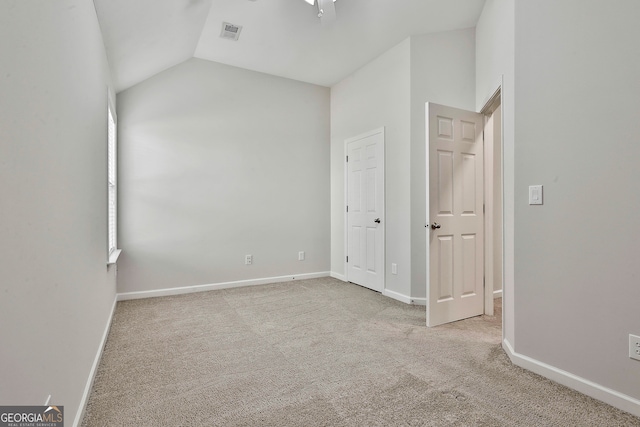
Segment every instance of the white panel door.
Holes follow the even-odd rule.
[[[428,173],[428,245],[427,326],[434,326],[482,314],[484,307],[484,254],[483,231],[484,227],[483,208],[483,116],[477,113],[434,104],[427,103]]]
[[[381,129],[346,141],[347,199],[347,280],[377,291],[382,292],[384,285],[384,130]]]

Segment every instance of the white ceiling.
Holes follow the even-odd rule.
[[[325,86],[332,86],[408,36],[473,27],[480,16],[485,0],[337,0],[335,4],[337,19],[332,27],[322,26],[317,16],[317,8],[301,0],[94,0],[113,74],[116,91],[121,91],[192,57],[200,58],[261,72]],[[223,21],[243,27],[238,42],[219,38]]]

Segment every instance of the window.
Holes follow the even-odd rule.
[[[110,103],[108,106],[108,171],[107,175],[108,195],[108,264],[115,263],[120,252],[117,248],[117,136],[116,117]]]

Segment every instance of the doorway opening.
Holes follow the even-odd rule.
[[[485,314],[493,315],[496,308],[502,308],[502,303],[498,307],[494,307],[494,299],[501,298],[503,290],[503,209],[502,154],[503,150],[502,135],[503,131],[502,122],[501,88],[497,89],[481,111],[485,118],[484,130],[485,152],[485,250]]]

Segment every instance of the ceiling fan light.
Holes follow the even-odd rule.
[[[315,0],[305,0],[308,4],[313,5],[315,4]],[[336,0],[333,0],[334,4]]]

